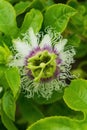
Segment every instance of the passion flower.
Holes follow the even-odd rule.
[[[21,83],[22,89],[26,92],[26,96],[30,98],[33,97],[34,97],[35,93],[39,96],[43,96],[42,97],[47,99],[51,97],[54,91],[58,91],[64,87],[66,86],[66,79],[70,79],[72,77],[70,73],[71,65],[74,61],[73,56],[75,55],[75,51],[73,47],[69,47],[65,46],[67,42],[67,39],[63,39],[63,38],[60,34],[56,32],[52,29],[48,29],[43,33],[41,33],[35,34],[32,28],[31,28],[24,34],[22,39],[19,38],[13,41],[14,43],[12,48],[13,52],[13,59],[10,63],[9,66],[14,67],[14,66],[19,67],[20,71],[21,79]]]

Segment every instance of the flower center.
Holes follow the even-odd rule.
[[[33,56],[28,58],[27,63],[27,67],[30,71],[31,70],[33,78],[34,76],[34,81],[37,82],[38,82],[42,79],[44,79],[49,78],[53,76],[56,70],[56,59],[57,57],[55,53],[49,53],[48,50],[43,50],[45,51],[41,51],[37,53],[35,53],[37,54]]]

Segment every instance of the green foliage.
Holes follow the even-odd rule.
[[[21,97],[19,104],[19,108],[22,114],[24,119],[30,123],[33,123],[38,120],[44,117],[43,113],[41,112],[37,106],[33,103],[31,102],[33,101],[30,101],[25,98]],[[23,103],[22,104],[22,102],[23,102]]]
[[[34,8],[39,10],[42,11],[44,10],[45,6],[47,6],[48,5],[46,0],[41,1],[43,0],[33,0],[31,4],[30,8]]]
[[[54,2],[50,3],[52,2],[50,0],[46,2],[45,0],[41,1],[43,0],[35,0],[31,1],[23,1],[25,2],[21,1],[14,6],[15,10],[16,10],[16,14],[17,16],[23,13],[28,11],[32,8],[38,9],[39,10],[43,10],[45,7],[46,6],[50,5]]]
[[[25,10],[29,7],[31,2],[27,1],[25,2],[21,1],[14,6],[16,13],[17,16],[25,12]]]
[[[86,23],[87,19],[87,12],[86,14],[87,10],[87,6],[85,1],[85,5],[83,1],[83,3],[80,3],[76,0],[69,0],[67,3],[68,5],[76,9],[77,11],[76,15],[73,16],[70,21],[68,25],[68,29],[70,33],[74,33],[74,34],[78,35],[78,36],[81,41],[81,42],[78,48],[77,49],[77,53],[76,57],[79,58],[83,57],[87,54],[87,50],[84,48],[87,48],[86,40],[87,38],[87,26],[86,25],[87,21]]]
[[[10,59],[11,53],[8,47],[4,44],[3,48],[1,45],[0,48],[0,64],[7,64],[8,63]]]
[[[11,92],[12,91],[6,91],[2,99],[2,103],[3,109],[5,113],[10,119],[14,121],[15,119],[15,111],[16,107],[15,100]]]
[[[10,120],[3,110],[1,112],[1,119],[4,125],[7,129],[8,130],[18,130],[11,120]]]
[[[45,27],[50,26],[51,26],[57,30],[59,32],[63,32],[64,31],[66,27],[70,17],[74,15],[75,15],[76,11],[76,10],[66,5],[60,4],[56,5],[54,5],[48,8],[45,14],[44,21],[44,25]]]
[[[0,31],[6,34],[6,35],[15,36],[16,35],[18,30],[16,20],[16,14],[13,7],[10,3],[3,0],[0,0]]]
[[[6,68],[2,65],[0,65],[0,80],[3,76],[3,73],[5,69]],[[1,83],[0,82],[0,84],[1,84]]]
[[[5,78],[5,73],[4,72],[6,71],[7,67],[4,65],[0,65],[0,86],[2,87],[3,91],[3,92],[9,88],[7,81]]]
[[[75,110],[81,111],[85,112],[87,109],[87,93],[86,95],[87,91],[87,81],[85,80],[80,79],[82,80],[73,80],[69,87],[70,88],[67,88],[65,89],[64,98],[65,101],[69,107]]]
[[[5,72],[5,76],[8,84],[10,88],[11,89],[14,96],[15,98],[19,92],[20,88],[20,79],[19,72],[17,68],[9,68],[11,69],[7,69]]]
[[[77,53],[76,57],[78,58],[82,58],[82,57],[86,56],[87,52],[87,51],[86,47],[87,49],[87,44],[86,43],[82,41],[79,46],[79,48],[77,48]],[[84,50],[84,51],[83,52],[83,50]]]
[[[64,129],[69,130],[67,129],[74,130],[82,130],[82,129],[86,130],[87,128],[87,126],[85,122],[87,121],[87,119],[85,118],[87,115],[87,93],[86,95],[87,91],[86,93],[87,89],[87,81],[85,80],[80,79],[76,80],[73,80],[68,88],[65,89],[64,97],[63,97],[67,105],[71,108],[75,110],[81,111],[84,112],[84,119],[80,121],[73,119],[73,120],[67,117],[60,117],[62,116],[56,117],[58,116],[50,117],[46,118],[39,121],[38,121],[29,127],[27,130],[36,130],[41,129],[46,130],[51,129],[49,130],[57,129],[66,130]]]
[[[87,37],[87,35],[85,35],[87,32],[87,26],[86,25],[87,21],[86,23],[87,19],[86,8],[85,6],[78,3],[77,0],[71,0],[68,2],[68,6],[69,5],[74,8],[78,11],[78,13],[72,17],[70,22],[69,25],[70,29],[74,31],[72,32],[77,32],[78,34],[83,36],[86,37]]]
[[[79,35],[73,34],[71,35],[69,35],[68,38],[68,45],[71,45],[77,48],[80,46],[80,42],[81,42],[79,37],[77,36]]]
[[[69,118],[63,117],[54,117],[56,116],[47,118],[44,119],[39,121],[35,124],[33,125],[29,128],[26,130],[49,130],[47,129],[52,130],[59,130],[57,129],[66,130],[78,130],[76,129],[82,130],[79,128],[81,128],[78,123],[77,121],[70,120]]]
[[[28,14],[27,12],[23,22],[21,29],[21,33],[25,33],[31,26],[33,28],[35,32],[38,32],[40,29],[42,24],[43,18],[43,17],[40,11],[38,10],[32,9]]]

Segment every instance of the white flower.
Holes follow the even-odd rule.
[[[27,93],[27,97],[31,98],[32,96],[33,98],[36,93],[38,96],[42,96],[42,97],[47,99],[51,97],[53,93],[53,91],[58,91],[64,87],[66,86],[66,79],[70,79],[72,77],[70,73],[71,65],[74,62],[73,57],[75,54],[74,48],[72,47],[69,48],[65,46],[67,42],[67,39],[63,39],[60,34],[51,29],[46,30],[45,33],[46,34],[42,33],[35,34],[32,28],[30,28],[23,36],[22,40],[19,38],[13,41],[14,45],[13,43],[14,56],[13,59],[10,63],[9,66],[15,67],[14,66],[21,68],[20,69],[21,81],[22,89]]]

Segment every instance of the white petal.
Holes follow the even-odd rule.
[[[51,47],[51,39],[49,35],[47,33],[43,38],[40,44],[40,48],[45,48],[43,47],[47,46]]]
[[[11,66],[14,67],[12,66],[17,67],[21,67],[25,65],[24,60],[24,58],[19,58],[21,59],[15,59],[9,63],[9,66]]]
[[[29,44],[20,40],[15,40],[13,41],[14,43],[14,47],[17,51],[22,57],[26,57],[29,53],[31,49],[31,48]]]
[[[31,44],[33,48],[36,48],[38,45],[37,38],[35,34],[34,33],[34,32],[32,28],[30,28],[29,31],[30,44]]]
[[[63,51],[64,49],[65,44],[66,46],[67,40],[68,39],[65,39],[61,40],[58,42],[59,43],[54,46],[55,50],[57,50],[59,52]]]

